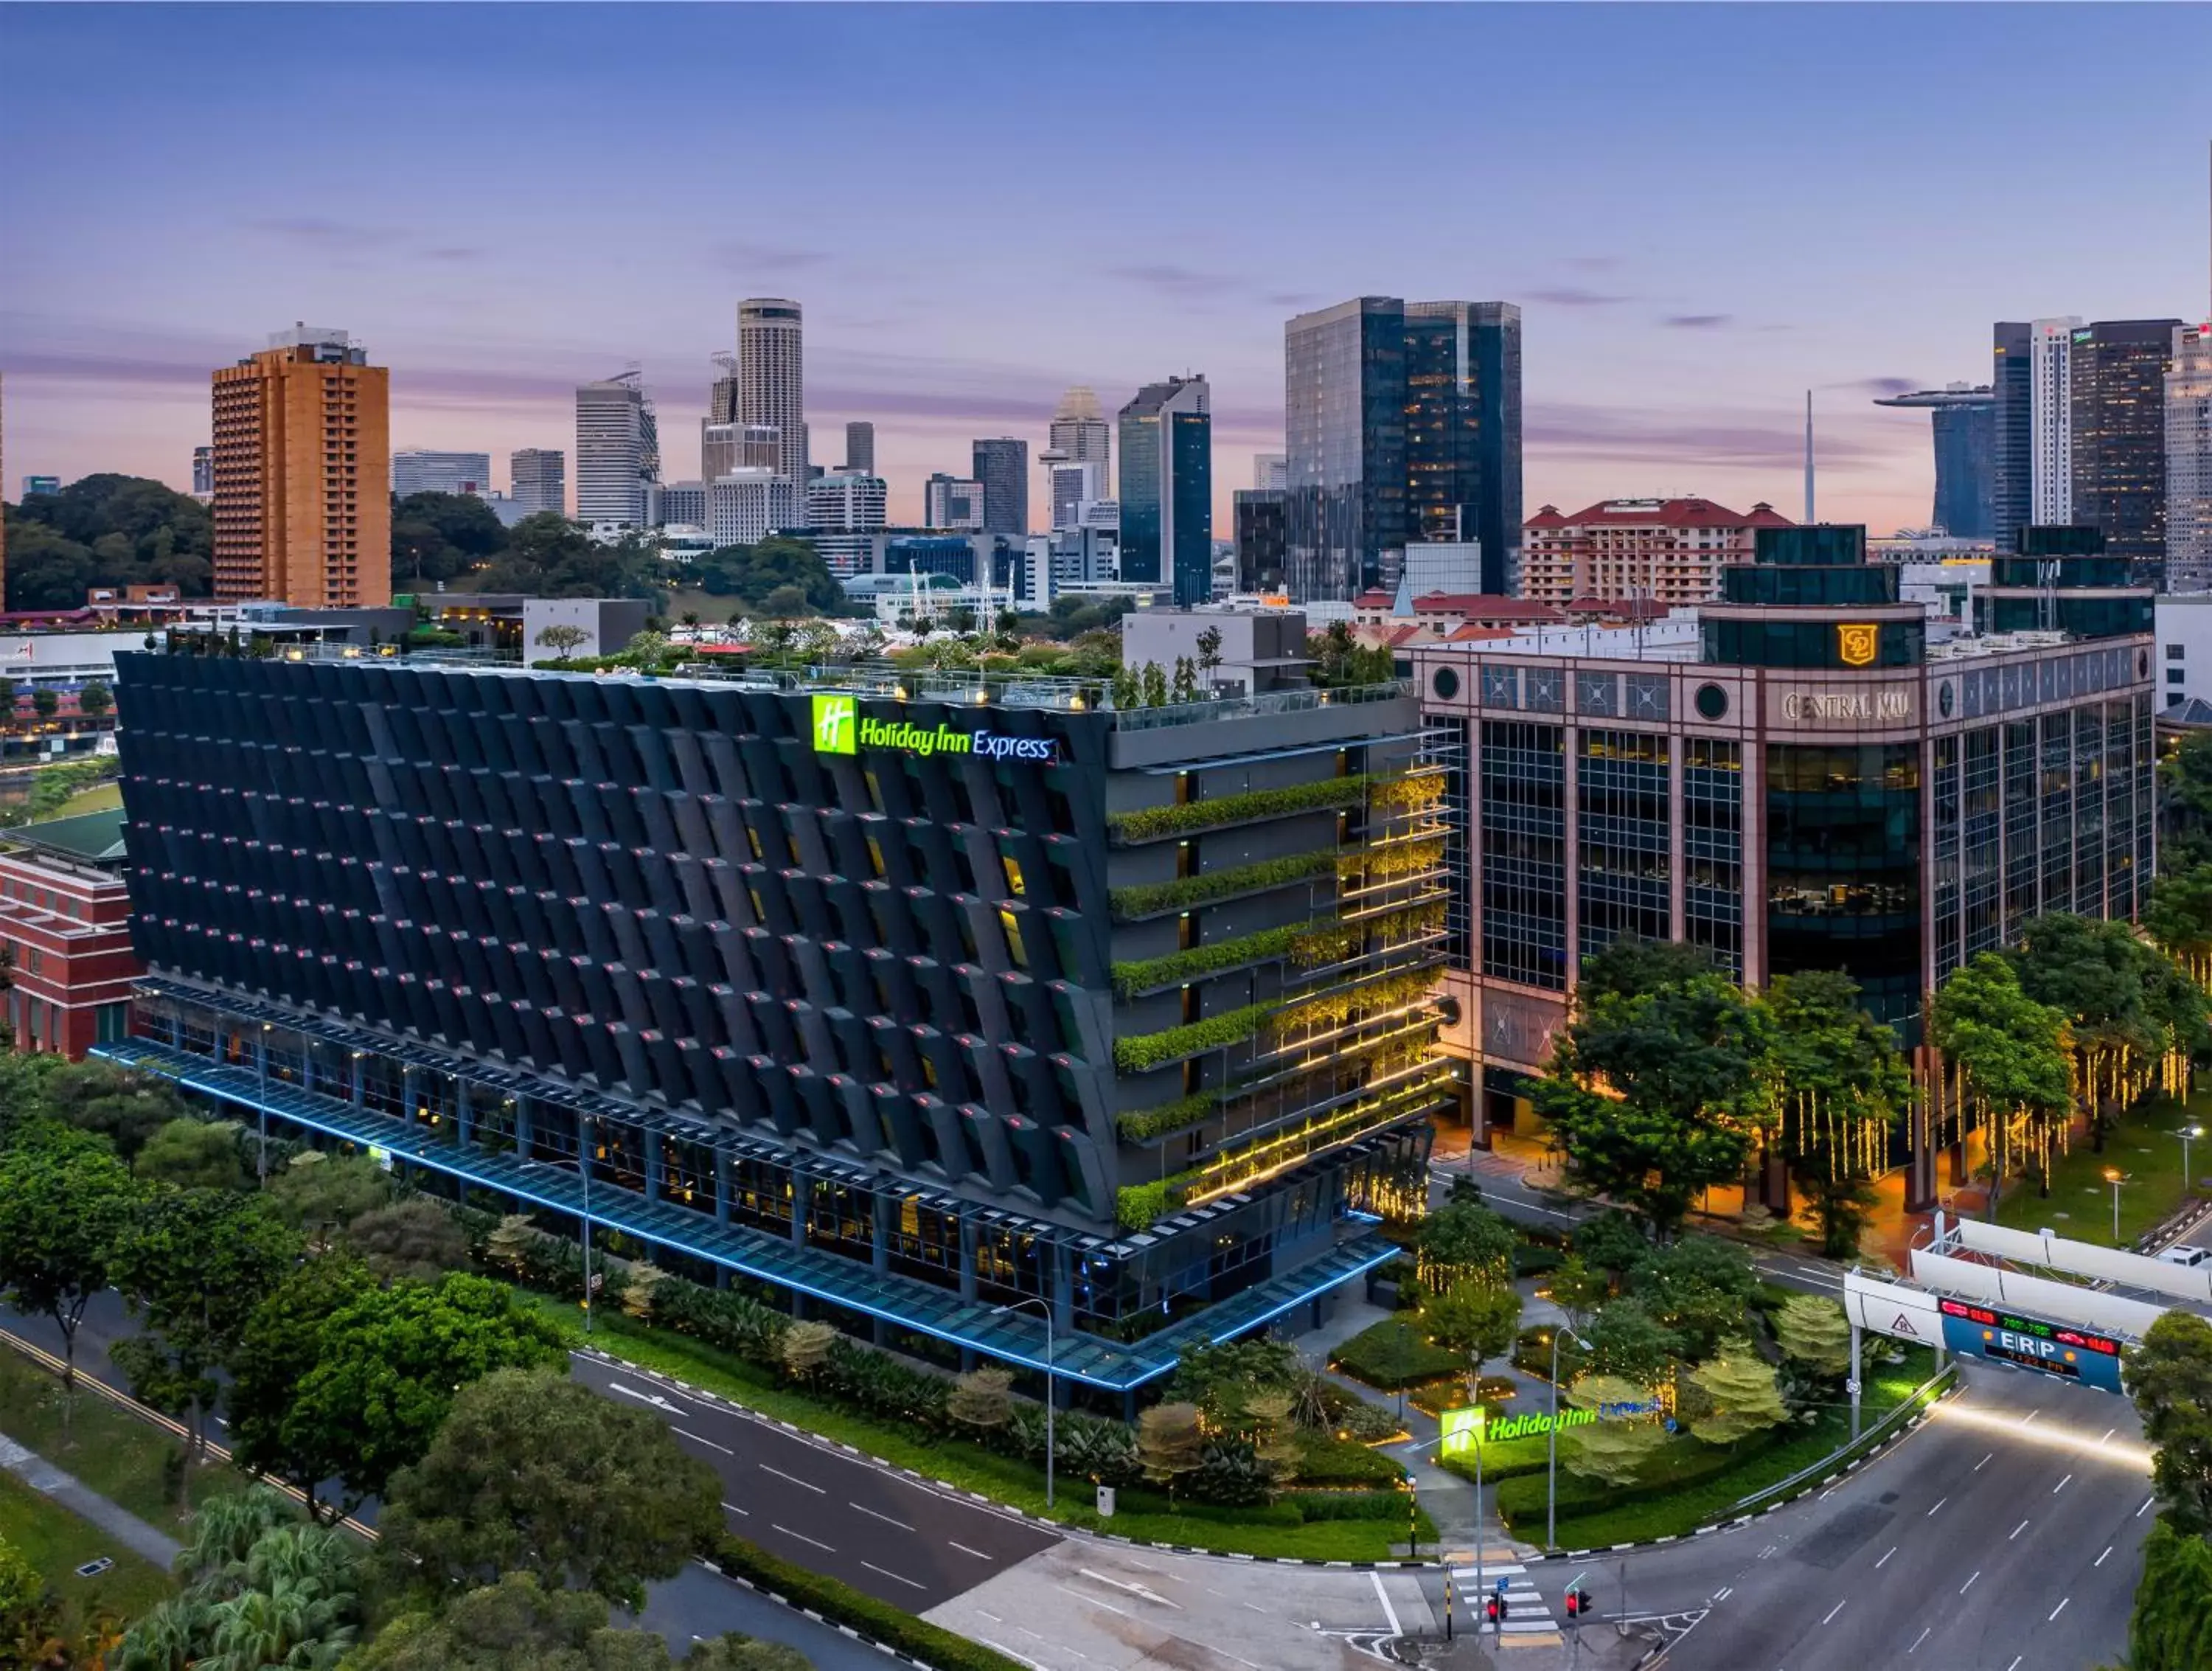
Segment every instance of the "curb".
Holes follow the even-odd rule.
[[[717,1576],[772,1600],[787,1609],[826,1626],[901,1663],[917,1668],[919,1671],[937,1671],[929,1662],[916,1658],[794,1601],[786,1596],[741,1576],[729,1573],[716,1563],[701,1558],[697,1564]]]
[[[620,1369],[683,1392],[687,1396],[763,1425],[772,1427],[817,1447],[838,1452],[884,1473],[892,1474],[954,1500],[973,1504],[1006,1518],[1017,1520],[1059,1536],[1232,1561],[1348,1571],[1385,1571],[1439,1566],[1439,1560],[1425,1559],[1349,1561],[1255,1554],[1138,1539],[1057,1522],[884,1459],[844,1442],[831,1439],[672,1376],[590,1347],[571,1347],[572,1355]]]

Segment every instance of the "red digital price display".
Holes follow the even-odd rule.
[[[1951,1299],[1942,1299],[1939,1303],[1943,1316],[1957,1318],[1982,1328],[1992,1329],[2118,1358],[2122,1348],[2118,1341],[2063,1325]]]

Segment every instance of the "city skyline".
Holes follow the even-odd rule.
[[[9,458],[64,478],[113,468],[188,485],[191,447],[207,441],[206,379],[290,319],[342,319],[392,368],[395,447],[490,452],[574,447],[573,390],[635,360],[672,435],[696,424],[740,298],[788,295],[807,311],[809,428],[873,421],[894,522],[914,518],[928,472],[959,470],[975,436],[1014,434],[1039,453],[1062,390],[1088,383],[1114,410],[1151,376],[1203,368],[1214,389],[1216,531],[1257,453],[1282,450],[1283,324],[1295,313],[1360,294],[1488,295],[1519,304],[1526,319],[1526,506],[1690,492],[1731,503],[1794,501],[1804,389],[1815,392],[1823,513],[1882,529],[1924,521],[1932,473],[1924,420],[1871,410],[1869,395],[1986,379],[1993,319],[2191,317],[2205,306],[2203,135],[2182,110],[2127,94],[2139,66],[2123,29],[2083,29],[2074,10],[1887,9],[1879,33],[1856,27],[1849,9],[1279,10],[1256,34],[1250,9],[1164,11],[1135,33],[1099,9],[560,9],[516,31],[513,8],[317,13],[312,29],[272,30],[261,9],[143,10],[118,32],[94,8],[12,7],[0,20],[10,52],[58,63],[93,50],[149,91],[122,111],[91,111],[53,82],[21,88],[0,118],[12,222],[46,229],[0,253],[0,361],[9,374]],[[743,40],[799,66],[836,59],[850,101],[810,104],[804,74],[747,93],[807,162],[731,191],[712,173],[720,104],[681,95]],[[1573,67],[1577,125],[1544,122],[1554,77],[1505,82],[1480,110],[1407,119],[1394,83],[1412,29],[1442,57],[1476,48]],[[562,239],[538,204],[479,191],[480,170],[432,167],[457,155],[544,167],[574,182],[568,202],[641,180],[633,231],[618,239]],[[1110,110],[1112,89],[1161,67],[1197,101],[1172,132],[1130,136],[1105,117],[1032,156],[1006,139],[1060,106]],[[623,43],[658,29],[683,38],[685,68],[647,112],[571,111]],[[926,214],[915,183],[986,131],[1006,159],[980,205],[995,250]],[[1090,160],[1104,168],[1113,242],[1072,240],[1034,216],[1044,179]],[[1336,118],[1311,125],[1237,70],[1256,51],[1284,74],[1328,64]],[[935,117],[930,145],[900,127],[934,73],[957,63],[992,81],[994,98]],[[1464,217],[1429,216],[1443,160],[1488,149],[1516,163],[1472,173]],[[247,178],[201,164],[277,126],[295,137]],[[2009,91],[2062,51],[2075,97],[2044,108]],[[2212,30],[2202,14],[2161,10],[2169,49]],[[836,178],[870,182],[870,212],[809,187]],[[1678,97],[1689,76],[1731,90],[1705,114]],[[1815,60],[1836,71],[1814,87],[1776,66]],[[380,119],[402,91],[420,108],[400,129]],[[303,71],[336,56],[351,67],[339,82]],[[1939,143],[1917,113],[1940,98]]]

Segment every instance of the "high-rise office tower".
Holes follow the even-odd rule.
[[[1993,441],[1991,537],[1998,551],[2013,550],[2020,531],[2037,520],[2032,513],[2033,443],[2033,386],[2029,323],[2023,321],[2002,321],[1993,325]]]
[[[214,489],[214,450],[210,445],[193,448],[191,464],[192,496],[204,501],[211,498]]]
[[[928,477],[924,486],[923,525],[931,529],[966,532],[982,532],[986,510],[984,483],[971,478],[957,478],[939,471]]]
[[[710,536],[718,546],[755,544],[772,532],[798,525],[799,519],[797,490],[788,478],[775,471],[757,467],[739,467],[706,487],[706,524]]]
[[[781,474],[784,456],[781,431],[772,425],[708,422],[702,424],[702,479],[710,483],[736,469],[767,469]]]
[[[587,524],[605,522],[642,527],[647,513],[647,484],[658,477],[657,423],[638,371],[629,371],[611,379],[580,386],[576,394],[577,520]]]
[[[513,452],[510,460],[511,496],[518,510],[525,515],[544,512],[566,515],[565,454],[559,449],[529,448]]]
[[[1121,453],[1120,544],[1121,577],[1123,580],[1172,586],[1177,607],[1193,607],[1211,600],[1212,586],[1210,389],[1202,374],[1144,386],[1119,414]]]
[[[2212,321],[2201,325],[2178,327],[2171,335],[2171,368],[2165,377],[2166,518],[2166,588],[2172,592],[2212,592]]]
[[[1048,453],[1056,453],[1068,461],[1096,463],[1099,467],[1098,493],[1101,497],[1112,496],[1112,427],[1106,419],[1097,397],[1091,389],[1079,386],[1067,390],[1060,399],[1049,426]]]
[[[2074,335],[2082,324],[2077,316],[2033,320],[2030,326],[2031,450],[2030,498],[2031,522],[2037,526],[2065,526],[2073,520],[2072,369]]]
[[[387,605],[390,597],[389,371],[368,363],[365,349],[343,331],[301,325],[270,336],[267,349],[212,374],[214,591],[218,600],[271,599],[302,607],[359,607]]]
[[[1512,303],[1447,301],[1407,303],[1396,297],[1366,296],[1292,319],[1285,326],[1286,442],[1285,584],[1295,600],[1345,600],[1394,576],[1408,542],[1480,543],[1485,592],[1511,590],[1521,532],[1522,380],[1520,311]]]
[[[2072,524],[2097,528],[2105,535],[2106,554],[2128,559],[2139,579],[2155,580],[2166,558],[2166,467],[2165,381],[2181,319],[2095,321],[2073,332],[2070,356]]]
[[[392,453],[391,492],[398,498],[427,492],[482,496],[490,491],[490,461],[489,453],[410,449]]]
[[[1029,532],[1028,443],[1014,438],[976,439],[972,444],[972,476],[984,486],[984,532],[1019,536]]]
[[[1287,488],[1288,476],[1287,455],[1280,453],[1255,453],[1254,457],[1253,489],[1256,491],[1283,491]]]
[[[1954,383],[1941,390],[1928,390],[1875,400],[1877,406],[1923,410],[1930,411],[1935,456],[1935,483],[1931,522],[1954,538],[1979,540],[1993,536],[1998,397],[1990,386]]]
[[[1052,529],[1056,532],[1080,526],[1082,506],[1104,500],[1104,465],[1097,461],[1068,460],[1048,452],[1044,457],[1048,498],[1050,507]]]
[[[846,424],[844,470],[848,472],[872,477],[875,472],[875,429],[872,422],[854,421]]]
[[[1285,514],[1287,493],[1281,488],[1261,488],[1236,491],[1232,499],[1238,590],[1248,592],[1276,593],[1282,587],[1285,556]]]
[[[750,298],[739,302],[738,311],[738,421],[744,424],[775,426],[781,434],[781,455],[777,469],[800,491],[810,476],[807,433],[805,420],[802,308],[796,301],[781,298]]]
[[[719,352],[710,357],[717,374],[711,385],[706,423],[726,424],[737,422],[740,403],[738,362],[735,354]]]

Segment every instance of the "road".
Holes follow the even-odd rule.
[[[2124,1648],[2142,1540],[2151,1523],[2148,1459],[2132,1408],[2120,1399],[2021,1371],[1970,1364],[1966,1388],[1917,1432],[1828,1490],[1731,1531],[1587,1563],[1600,1618],[1705,1613],[1668,1658],[1670,1671],[2073,1671],[2114,1659]],[[1574,1575],[1567,1562],[1537,1568],[1537,1588],[1552,1601]]]

